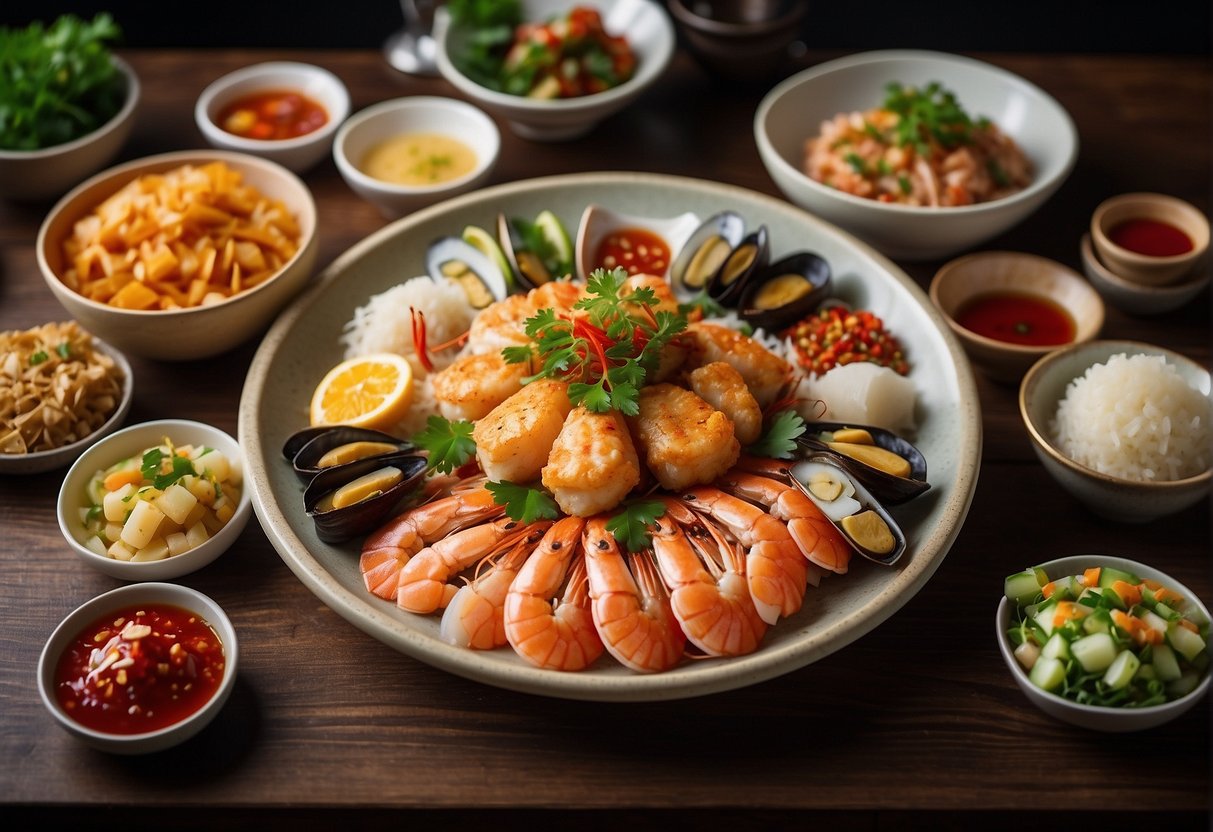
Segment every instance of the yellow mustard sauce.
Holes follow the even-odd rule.
[[[427,133],[408,133],[392,137],[372,147],[362,161],[361,170],[369,176],[388,183],[413,186],[433,185],[459,178],[473,171],[477,161],[475,152],[464,142],[446,135]]]

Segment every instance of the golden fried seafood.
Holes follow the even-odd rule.
[[[665,489],[676,490],[712,482],[735,463],[740,453],[740,445],[734,434],[733,424],[729,418],[690,391],[670,384],[656,384],[640,390],[638,415],[629,419],[629,424],[647,466]]]
[[[565,280],[556,280],[544,284],[530,291],[527,296],[529,302],[534,310],[549,308],[571,310],[575,303],[583,297],[583,285]]]
[[[551,450],[548,463],[542,471],[542,483],[551,493],[564,513],[584,517],[615,507],[640,481],[639,460],[625,420],[618,411],[595,413],[578,406],[571,411]]]
[[[688,325],[692,365],[699,366],[718,361],[726,362],[739,372],[760,407],[765,408],[774,402],[788,381],[792,372],[791,365],[758,342],[738,331],[723,325],[699,322]]]
[[[431,376],[432,390],[442,415],[448,419],[478,420],[487,415],[491,410],[522,389],[524,379],[530,372],[526,363],[508,364],[499,352],[463,355],[448,367]]]
[[[527,385],[499,405],[475,424],[473,432],[478,462],[489,480],[525,483],[538,479],[572,406],[564,383],[548,379],[541,379]]]
[[[470,353],[497,353],[505,347],[523,345],[529,342],[525,332],[525,321],[536,311],[527,295],[510,295],[503,300],[494,303],[482,310],[473,320],[469,330],[466,351]]]
[[[744,447],[756,442],[762,433],[763,413],[739,372],[726,362],[711,362],[692,371],[688,377],[692,391],[708,403],[728,416],[733,423],[736,438]]]

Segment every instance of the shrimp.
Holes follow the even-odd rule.
[[[740,452],[740,445],[735,436],[731,420],[688,390],[665,383],[644,387],[639,394],[639,414],[629,418],[629,424],[648,468],[665,489],[675,490],[711,482],[732,467]]]
[[[725,326],[703,322],[689,324],[687,331],[692,353],[689,359],[694,367],[718,361],[726,362],[736,369],[761,408],[766,408],[776,401],[780,393],[790,380],[792,372],[792,366],[755,340],[734,329]]]
[[[463,355],[446,368],[432,375],[431,380],[433,392],[442,415],[448,419],[479,420],[523,387],[523,379],[531,372],[528,363],[507,364],[500,352]]]
[[[543,284],[527,293],[528,300],[535,311],[548,308],[560,310],[572,310],[574,306],[583,296],[583,285],[567,280],[554,280]]]
[[[625,562],[613,535],[606,529],[605,517],[600,516],[589,520],[582,538],[594,623],[607,651],[628,668],[637,672],[661,672],[678,664],[684,653],[686,637],[673,613],[668,592],[661,580],[652,551],[630,554]]]
[[[550,491],[564,513],[584,517],[615,507],[640,481],[639,461],[625,420],[618,411],[595,413],[579,406],[571,411],[552,447],[547,464],[542,471],[542,482]]]
[[[647,289],[651,290],[655,296],[657,302],[648,307],[652,312],[665,311],[677,313],[679,305],[678,301],[669,282],[665,278],[655,275],[642,273],[629,276],[623,283],[619,293],[621,297],[628,295],[638,290]],[[634,304],[625,304],[624,309],[630,314],[640,313],[641,306]]]
[[[774,625],[781,615],[787,617],[798,611],[802,605],[807,579],[806,563],[786,524],[750,503],[715,488],[697,488],[681,495],[679,499],[685,506],[697,512],[708,515],[718,524],[724,526],[747,551],[745,558],[745,572],[749,590],[759,614],[766,623]]]
[[[688,640],[702,651],[713,656],[734,656],[748,654],[757,649],[768,626],[759,615],[747,586],[744,570],[744,560],[739,551],[701,523],[677,501],[665,498],[667,512],[656,521],[652,542],[660,573],[671,592],[671,608]],[[689,522],[695,536],[689,536],[673,517],[676,512]]]
[[[455,485],[452,494],[408,510],[389,521],[370,534],[363,545],[359,565],[367,591],[387,600],[395,600],[402,570],[411,557],[428,545],[462,528],[496,518],[504,513],[505,507],[496,503],[492,494],[484,486],[483,478],[478,477]]]
[[[593,622],[587,585],[586,568],[578,541],[586,520],[567,516],[554,523],[516,577],[506,598],[504,613],[505,630],[508,641],[520,657],[536,667],[558,670],[576,671],[588,667],[602,654],[604,647]],[[563,585],[565,590],[561,599],[555,600]]]
[[[545,529],[540,527],[495,557],[489,556],[481,562],[488,566],[457,591],[443,613],[439,631],[442,640],[453,645],[476,649],[491,649],[506,645],[503,610],[505,598],[518,571],[534,550]]]
[[[470,327],[465,352],[475,354],[500,352],[504,347],[528,344],[530,339],[525,332],[525,320],[537,310],[527,295],[510,295],[480,311],[473,320]]]
[[[508,518],[500,519],[458,531],[421,550],[406,563],[400,573],[396,600],[399,607],[410,612],[426,614],[448,605],[457,591],[456,587],[449,583],[454,576],[488,554],[506,549],[531,533],[536,526],[527,526]],[[546,529],[546,521],[540,521]]]
[[[770,476],[761,476],[734,469],[717,482],[718,486],[733,495],[761,504],[775,517],[787,523],[788,530],[801,552],[808,561],[830,572],[846,574],[851,556],[851,547],[838,529],[798,487]]]
[[[507,480],[524,484],[538,479],[556,440],[572,407],[565,383],[542,378],[525,386],[496,407],[486,416],[477,422],[473,430],[477,459],[487,478],[494,481]]]
[[[725,414],[733,422],[735,436],[742,446],[750,445],[758,440],[762,432],[763,412],[739,372],[727,362],[718,361],[706,364],[692,371],[688,377],[692,391],[709,404]]]

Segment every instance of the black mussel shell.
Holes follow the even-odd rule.
[[[424,457],[406,452],[364,459],[325,470],[315,476],[305,490],[303,496],[305,512],[313,519],[318,537],[323,541],[333,543],[345,541],[378,527],[397,511],[405,500],[419,492],[425,479],[427,462]],[[374,497],[343,508],[320,512],[314,510],[322,498],[342,486],[362,476],[386,466],[395,466],[403,472],[403,479],[391,488]]]
[[[861,545],[849,535],[841,522],[827,516],[854,551],[869,560],[888,567],[894,565],[906,551],[908,544],[905,534],[878,498],[866,488],[860,478],[845,466],[838,464],[838,456],[809,452],[793,462],[812,462],[826,465],[842,472],[855,488],[854,498],[860,505],[862,510],[870,510],[876,513],[887,526],[894,537],[894,545],[891,551],[884,553],[874,552]],[[805,484],[793,475],[789,477],[802,492],[814,500]]]
[[[555,279],[561,279],[565,276],[553,274],[540,256],[527,248],[524,240],[515,224],[508,219],[504,213],[499,213],[497,219],[497,233],[499,244],[513,272],[515,279],[526,289],[536,288]]]
[[[290,460],[299,479],[306,485],[315,476],[326,469],[317,467],[316,463],[329,451],[347,443],[366,441],[393,444],[396,449],[388,453],[394,454],[413,450],[413,444],[389,434],[374,430],[347,426],[323,426],[303,429],[288,439],[283,448],[283,454]]]
[[[670,270],[670,282],[676,297],[683,301],[692,299],[705,291],[729,254],[745,237],[745,221],[740,215],[732,211],[723,211],[708,218],[693,232],[673,259]]]
[[[740,316],[753,325],[772,332],[783,329],[806,317],[824,300],[830,296],[832,285],[831,268],[826,260],[813,252],[801,251],[787,256],[756,273],[747,283],[740,297],[738,307]]]
[[[472,307],[479,310],[505,298],[509,292],[507,278],[500,266],[478,248],[460,237],[449,236],[440,238],[431,244],[426,254],[426,272],[436,282],[450,280],[463,289]]]
[[[746,235],[733,249],[720,267],[713,276],[708,288],[709,295],[725,306],[736,306],[749,282],[758,274],[767,268],[770,255],[769,236],[766,226],[764,225]]]
[[[797,457],[804,458],[809,454],[827,456],[838,466],[848,471],[884,505],[900,505],[926,492],[931,487],[927,480],[927,469],[925,457],[913,444],[893,433],[877,427],[829,422],[812,422],[807,424],[807,432],[797,440],[801,450]],[[871,434],[876,446],[896,454],[909,462],[911,470],[909,477],[899,477],[847,455],[830,447],[820,434],[848,428],[864,429]]]

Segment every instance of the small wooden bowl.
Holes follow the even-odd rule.
[[[1090,231],[1095,250],[1103,264],[1116,275],[1134,283],[1156,286],[1164,286],[1178,282],[1200,262],[1209,247],[1210,228],[1208,219],[1192,205],[1172,196],[1154,193],[1129,193],[1107,199],[1097,207],[1092,216]],[[1186,253],[1169,256],[1151,256],[1132,251],[1113,242],[1109,235],[1117,225],[1131,219],[1155,220],[1174,226],[1188,235],[1192,242],[1192,249]]]

